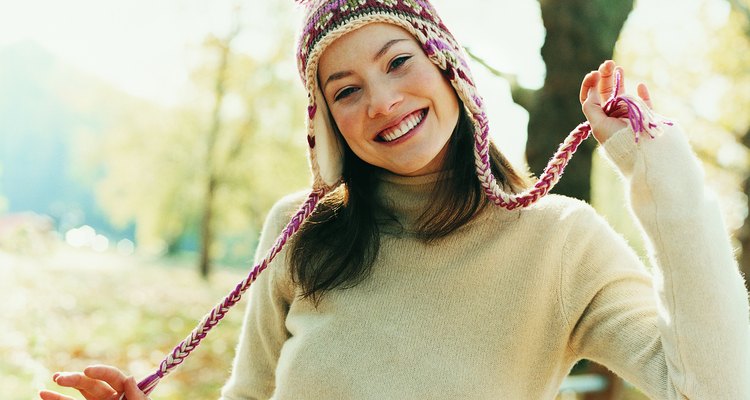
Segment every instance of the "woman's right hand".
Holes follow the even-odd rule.
[[[86,400],[118,400],[124,392],[128,400],[148,400],[148,397],[139,389],[135,380],[132,376],[128,377],[121,371],[114,367],[102,365],[96,365],[85,368],[83,372],[66,372],[54,373],[53,378],[54,382],[61,386],[74,388],[80,392]],[[74,398],[52,391],[42,390],[39,394],[40,398],[44,400],[75,400]]]

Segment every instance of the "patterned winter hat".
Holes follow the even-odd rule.
[[[318,80],[317,72],[320,56],[332,42],[346,34],[371,23],[389,23],[404,28],[415,37],[430,60],[440,69],[451,84],[466,109],[466,114],[473,124],[475,139],[475,160],[477,175],[486,194],[496,204],[510,209],[531,204],[545,194],[557,182],[568,159],[577,146],[583,139],[582,135],[572,136],[563,145],[566,151],[558,154],[552,169],[548,169],[534,188],[517,195],[506,193],[501,189],[491,171],[489,157],[489,127],[483,101],[477,92],[464,51],[427,0],[308,0],[299,2],[305,6],[305,16],[298,44],[297,59],[299,71],[308,94],[307,138],[309,146],[309,157],[314,179],[313,189],[328,192],[340,184],[343,164],[343,143],[334,130]]]
[[[429,58],[443,70],[449,73],[460,73],[468,84],[467,90],[456,90],[461,94],[473,94],[473,86],[460,48],[450,32],[443,24],[430,4],[423,0],[313,0],[305,2],[306,12],[298,45],[297,60],[300,74],[308,93],[308,138],[311,166],[314,176],[314,186],[331,188],[339,184],[342,173],[343,152],[341,139],[334,133],[325,101],[320,89],[317,74],[320,57],[329,45],[340,37],[365,25],[378,22],[394,24],[405,29],[417,38]],[[455,88],[459,82],[451,79]]]

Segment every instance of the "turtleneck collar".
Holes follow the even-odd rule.
[[[380,171],[376,179],[378,185],[375,192],[380,202],[393,217],[395,217],[405,232],[413,232],[416,222],[433,201],[432,196],[434,187],[441,181],[450,177],[450,172],[440,172],[414,177],[397,175],[386,171]]]

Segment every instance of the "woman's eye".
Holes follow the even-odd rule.
[[[354,87],[347,87],[337,92],[334,97],[334,101],[337,101],[345,98],[356,92],[358,89]]]
[[[389,71],[391,71],[395,70],[399,68],[411,58],[411,56],[407,55],[403,56],[401,56],[394,58],[389,66]]]

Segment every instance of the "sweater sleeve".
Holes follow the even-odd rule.
[[[290,335],[285,326],[286,317],[293,291],[289,282],[284,260],[286,252],[282,251],[258,277],[249,289],[249,296],[230,377],[221,392],[221,400],[235,400],[268,399],[272,396],[275,389],[275,371],[281,348]],[[295,206],[299,204],[295,197],[290,196],[278,202],[271,210],[264,224],[255,256],[255,264],[262,260],[290,219]]]
[[[571,329],[570,348],[577,357],[591,359],[607,366],[655,399],[750,399],[750,331],[747,293],[733,256],[729,238],[715,198],[705,188],[702,171],[682,131],[673,125],[653,139],[643,136],[636,145],[632,130],[624,129],[608,140],[601,150],[623,176],[628,188],[630,207],[646,239],[651,267],[649,272],[626,244],[604,221],[592,212],[584,213],[571,229],[564,252],[561,278],[564,310]]]

